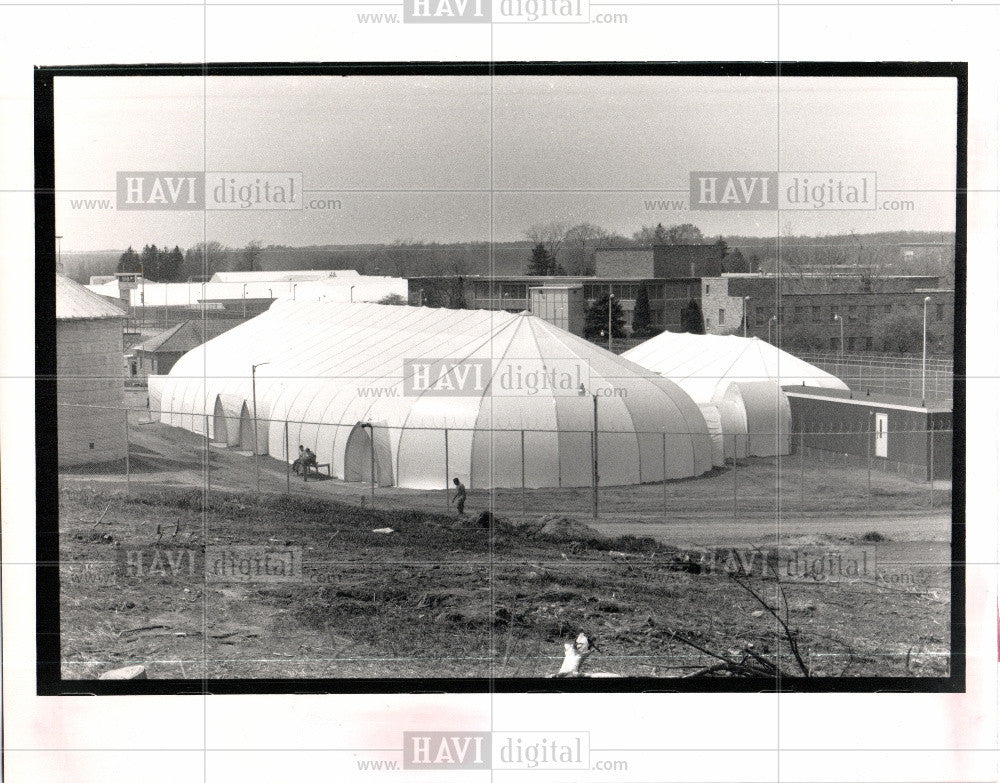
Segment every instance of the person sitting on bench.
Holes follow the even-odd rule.
[[[305,458],[305,448],[300,443],[299,450],[299,456],[292,464],[293,472],[298,476],[302,471]]]
[[[310,469],[315,470],[318,474],[318,464],[316,454],[306,447],[302,460],[303,476],[307,476]]]

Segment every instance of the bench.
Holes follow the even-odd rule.
[[[320,469],[325,469],[328,477],[332,477],[330,463],[318,463],[313,466],[306,466],[302,474],[305,482],[312,467],[314,467],[318,476]]]

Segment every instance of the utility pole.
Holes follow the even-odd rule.
[[[260,492],[260,477],[259,462],[257,402],[256,397],[255,374],[258,367],[270,364],[270,362],[264,362],[252,365],[252,387],[253,409],[253,433],[254,439],[253,446],[255,466],[255,472],[257,491]]]
[[[609,301],[608,306],[609,310],[608,315],[608,348],[609,352],[613,350],[612,323],[613,301],[614,297],[612,284],[609,283]]]
[[[598,398],[597,394],[592,394],[593,402],[593,505],[593,515],[595,519],[599,517],[599,467],[598,444]]]

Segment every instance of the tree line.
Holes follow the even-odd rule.
[[[705,237],[698,227],[689,223],[666,227],[661,223],[654,226],[643,226],[630,237],[610,232],[592,223],[572,224],[557,222],[533,225],[523,235],[532,243],[531,256],[525,271],[531,276],[594,275],[594,255],[597,248],[627,249],[667,244],[717,244],[723,250],[723,267],[725,272],[755,272],[761,269],[760,257],[754,254],[746,258],[739,248],[730,248],[725,239],[721,236],[714,240]],[[576,250],[575,268],[560,261],[560,253],[565,250]]]

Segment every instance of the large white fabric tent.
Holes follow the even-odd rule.
[[[253,411],[251,366],[256,364],[257,449],[278,459],[295,458],[300,444],[312,449],[335,477],[368,482],[374,469],[376,483],[424,489],[443,488],[455,476],[472,488],[522,486],[536,487],[587,487],[592,481],[592,440],[595,395],[598,415],[598,467],[601,485],[637,484],[698,475],[712,468],[711,444],[705,420],[695,403],[676,384],[529,314],[367,304],[279,300],[267,311],[184,355],[165,377],[151,378],[162,422],[233,441],[234,432],[211,421],[216,412]],[[444,379],[451,385],[461,373],[482,372],[484,377],[458,391],[426,382],[426,367],[459,366]]]
[[[758,338],[665,332],[623,353],[624,357],[675,382],[700,405],[717,407],[718,416],[709,411],[706,417],[710,427],[721,425],[725,458],[789,454],[791,418],[789,405],[780,387],[794,385],[847,390],[848,386],[836,377]]]

